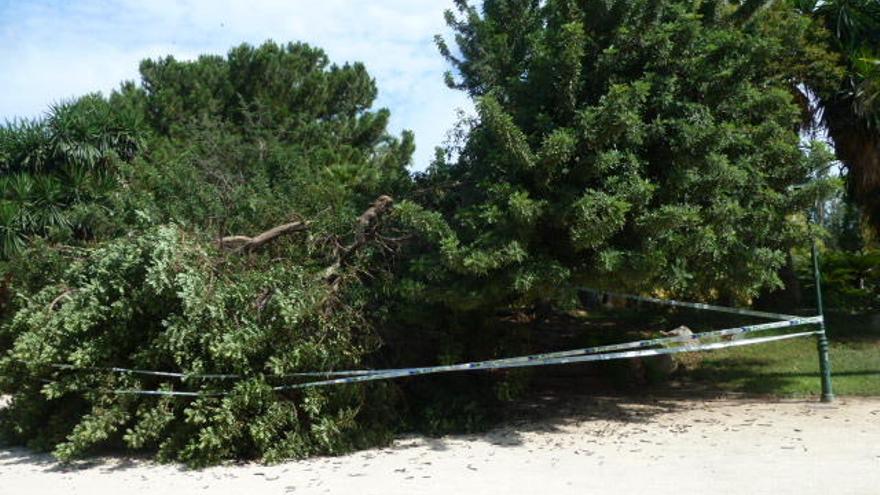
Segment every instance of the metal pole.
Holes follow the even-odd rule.
[[[834,398],[832,389],[831,368],[829,353],[829,345],[826,333],[826,327],[824,319],[824,311],[821,287],[821,276],[819,268],[819,257],[815,237],[812,241],[811,250],[816,290],[816,298],[818,315],[823,317],[820,326],[820,332],[817,336],[817,346],[818,350],[822,392],[821,399],[822,402],[832,402]]]

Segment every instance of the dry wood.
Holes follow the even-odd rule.
[[[362,247],[373,240],[380,239],[377,233],[379,219],[393,207],[393,200],[390,196],[381,195],[356,219],[356,229],[353,242],[345,246],[334,237],[334,258],[332,264],[324,270],[323,278],[331,287],[331,292],[335,292],[340,286],[340,272],[353,258]],[[307,230],[311,222],[306,221],[296,221],[278,226],[264,232],[254,237],[239,235],[226,236],[217,241],[218,247],[236,252],[251,253],[283,235]],[[260,310],[266,303],[271,295],[261,294],[255,303]]]
[[[339,271],[347,265],[358,251],[366,244],[375,237],[379,219],[393,207],[393,200],[390,196],[382,195],[376,199],[370,207],[357,218],[357,231],[353,242],[345,246],[337,244],[335,262],[324,271],[324,278],[330,283],[334,290],[339,286]]]
[[[48,309],[53,312],[56,309],[63,299],[67,298],[68,299],[72,298],[72,294],[78,290],[76,289],[72,289],[68,288],[70,289],[66,289],[49,304]]]
[[[309,222],[305,221],[296,221],[277,226],[262,233],[254,237],[238,235],[224,237],[218,240],[218,244],[221,248],[228,249],[238,252],[252,252],[281,236],[297,232],[305,231],[309,227]]]

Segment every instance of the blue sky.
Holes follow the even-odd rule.
[[[414,130],[417,148],[413,169],[424,169],[456,119],[456,109],[472,110],[466,96],[443,85],[443,73],[448,67],[433,45],[434,34],[447,34],[442,12],[451,6],[452,0],[186,0],[134,0],[30,1],[0,0],[0,121],[17,117],[35,117],[44,112],[50,103],[94,91],[108,92],[125,79],[136,79],[139,60],[171,54],[180,59],[189,59],[203,53],[222,54],[241,42],[257,44],[269,39],[280,42],[303,41],[325,49],[334,62],[363,61],[377,82],[380,92],[377,104],[392,109],[391,131]]]

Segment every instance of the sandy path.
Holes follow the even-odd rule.
[[[339,458],[321,458],[273,466],[239,465],[192,471],[135,460],[115,459],[94,461],[72,469],[60,467],[48,458],[17,449],[0,451],[0,494],[18,494],[115,495],[208,493],[213,494],[289,494],[293,493],[424,494],[538,493],[553,494],[623,493],[676,494],[847,494],[870,495],[880,493],[880,398],[870,399],[841,399],[831,406],[810,402],[768,402],[757,399],[701,401],[693,400],[629,401],[625,399],[586,399],[547,418],[514,422],[489,434],[431,439],[416,437],[400,439],[390,448],[365,451]]]

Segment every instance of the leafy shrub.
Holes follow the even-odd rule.
[[[406,168],[413,150],[412,134],[388,135],[388,110],[369,110],[376,95],[375,84],[361,64],[334,65],[321,50],[301,44],[269,44],[238,46],[225,57],[206,56],[190,62],[166,58],[141,64],[142,84],[126,83],[108,98],[91,95],[53,109],[45,120],[0,126],[0,181],[22,187],[5,190],[0,207],[0,227],[9,247],[0,254],[6,274],[0,330],[0,393],[12,394],[12,404],[2,412],[2,436],[6,441],[54,451],[62,459],[71,459],[108,446],[157,451],[160,458],[200,465],[236,458],[272,460],[341,451],[386,440],[392,422],[395,389],[384,384],[282,391],[271,388],[298,379],[275,376],[303,371],[360,368],[381,342],[373,327],[384,315],[377,301],[387,277],[386,253],[393,251],[394,240],[381,241],[379,216],[359,217],[371,201],[384,194],[396,195],[410,184]],[[107,367],[239,375],[235,380],[176,378],[107,371]],[[242,249],[246,236],[291,223],[302,227],[258,249]],[[112,393],[122,389],[196,392],[209,395],[165,397]],[[39,219],[25,226],[22,215]],[[74,171],[82,181],[68,180]]]
[[[157,448],[161,459],[178,459],[193,464],[213,463],[230,458],[258,458],[269,460],[343,451],[371,440],[383,439],[391,415],[385,385],[318,388],[280,392],[271,389],[281,381],[273,376],[295,372],[360,367],[364,356],[379,344],[360,313],[364,301],[348,294],[336,294],[317,265],[220,256],[174,226],[164,226],[65,258],[68,266],[58,280],[35,292],[17,294],[24,300],[0,338],[13,345],[0,362],[0,390],[14,394],[11,406],[1,414],[4,439],[54,451],[60,459],[71,459],[100,446],[123,444],[131,449]],[[106,366],[242,376],[237,380],[177,379],[98,370]],[[111,390],[188,390],[229,395],[192,398],[115,395]],[[56,369],[55,364],[75,365],[76,370]]]
[[[821,271],[824,302],[827,309],[858,313],[867,313],[880,311],[880,249],[866,249],[858,252],[836,251],[827,251],[821,255]],[[801,266],[800,274],[807,304],[815,304],[815,283],[813,277],[812,265],[805,259]]]

